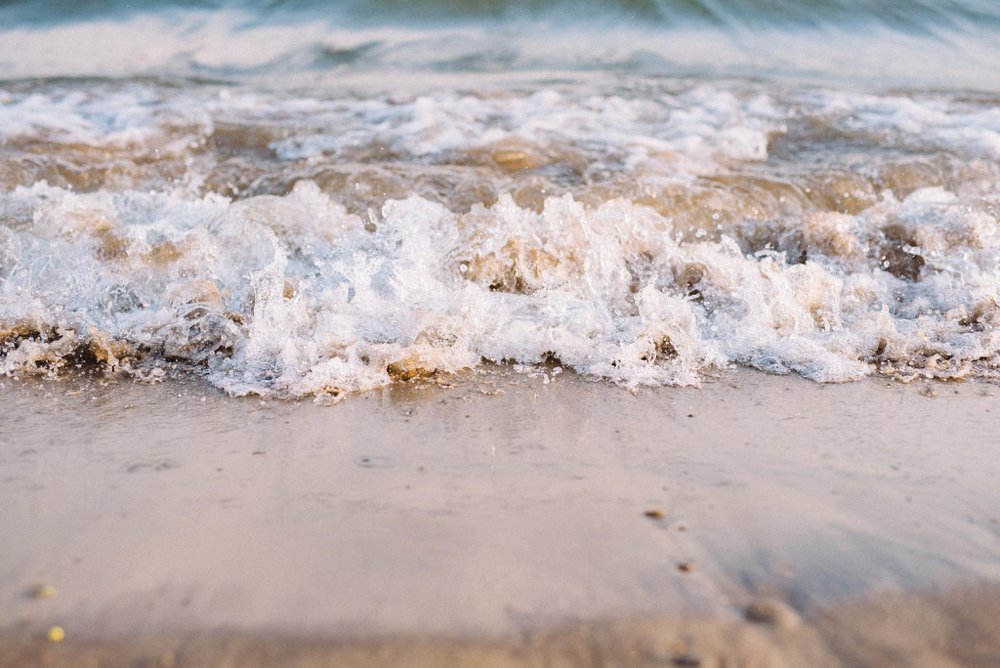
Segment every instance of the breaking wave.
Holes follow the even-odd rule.
[[[931,2],[694,0],[542,1],[418,0],[116,3],[8,0],[0,6],[0,372],[13,377],[95,367],[151,380],[194,371],[230,393],[329,399],[403,379],[504,362],[565,368],[626,386],[692,384],[734,363],[824,381],[848,381],[872,374],[949,379],[1000,377],[1000,53],[998,4],[981,0]]]
[[[176,369],[194,370],[232,394],[330,399],[399,379],[455,371],[488,361],[559,365],[627,386],[696,383],[712,370],[738,364],[825,381],[848,381],[878,372],[904,378],[995,378],[1000,367],[1000,116],[989,98],[850,94],[820,87],[778,93],[748,84],[661,82],[628,87],[609,81],[523,91],[315,97],[206,85],[185,87],[137,82],[23,84],[0,92],[0,135],[5,153],[0,200],[0,369],[5,374],[53,373],[90,363],[152,380]]]

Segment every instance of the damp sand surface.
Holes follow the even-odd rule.
[[[305,665],[844,665],[995,666],[1000,658],[1000,469],[995,424],[1000,388],[987,383],[902,383],[871,379],[839,386],[744,370],[724,372],[697,387],[627,390],[542,367],[519,373],[501,365],[441,378],[398,383],[327,406],[307,402],[234,399],[196,380],[146,385],[113,378],[3,381],[0,451],[0,665]],[[48,639],[54,625],[66,632],[60,643]]]

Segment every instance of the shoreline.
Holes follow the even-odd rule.
[[[740,665],[837,667],[859,665],[923,666],[993,666],[1000,655],[1000,641],[991,630],[1000,612],[1000,583],[991,582],[939,592],[885,594],[818,610],[805,619],[770,599],[760,599],[739,614],[712,617],[652,616],[593,621],[528,631],[512,637],[446,635],[340,636],[333,634],[298,634],[261,630],[162,631],[140,635],[70,637],[56,644],[45,638],[45,629],[30,625],[0,630],[0,666],[225,666],[490,666],[496,668],[545,665],[714,666]]]
[[[675,643],[689,639],[703,666],[756,659],[770,665],[847,665],[891,653],[931,652],[965,663],[1000,652],[978,635],[1000,603],[1000,473],[991,439],[998,387],[983,382],[902,384],[878,378],[839,386],[737,369],[697,387],[629,391],[542,369],[524,375],[503,367],[430,381],[402,383],[324,407],[310,403],[229,398],[195,381],[151,386],[116,380],[2,381],[4,446],[0,451],[0,530],[11,546],[0,558],[0,655],[58,666],[86,658],[99,665],[158,661],[172,652],[177,665],[362,665],[376,661],[390,665],[533,665],[556,662],[685,665]],[[776,600],[782,622],[749,623],[743,618],[748,605]],[[63,643],[49,643],[44,630],[56,623],[67,631]],[[52,599],[34,600],[28,593],[43,584],[56,590]]]

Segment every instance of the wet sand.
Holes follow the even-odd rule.
[[[1000,652],[1000,466],[995,425],[1000,387],[978,383],[897,383],[879,380],[835,386],[738,370],[698,387],[627,391],[564,374],[518,374],[501,368],[444,379],[403,383],[331,406],[228,398],[192,380],[151,386],[116,380],[1,382],[0,441],[0,666],[12,665],[819,665],[998,665]],[[45,637],[54,625],[67,634],[58,644]]]

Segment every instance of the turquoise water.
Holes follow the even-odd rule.
[[[845,0],[802,2],[785,0],[585,0],[581,2],[401,0],[322,2],[315,0],[288,0],[281,2],[161,2],[157,3],[17,1],[0,3],[0,76],[7,79],[37,76],[120,76],[129,74],[191,76],[287,75],[301,73],[392,70],[452,72],[617,70],[651,75],[784,76],[854,81],[870,85],[928,85],[982,89],[997,85],[1000,56],[1000,4],[990,0],[932,1]]]
[[[317,0],[299,0],[240,2],[171,1],[134,3],[101,1],[57,2],[50,0],[16,0],[0,3],[0,8],[11,21],[54,22],[189,9],[209,10],[242,9],[256,20],[290,16],[375,22],[401,22],[419,19],[442,21],[560,16],[572,16],[576,21],[607,17],[676,27],[685,23],[703,23],[729,25],[814,25],[844,23],[863,25],[874,23],[927,33],[950,27],[957,28],[1000,22],[1000,10],[992,0],[912,0],[908,2],[885,0],[673,0],[577,0],[571,1],[519,0],[503,2],[492,0],[360,0],[333,2]]]

